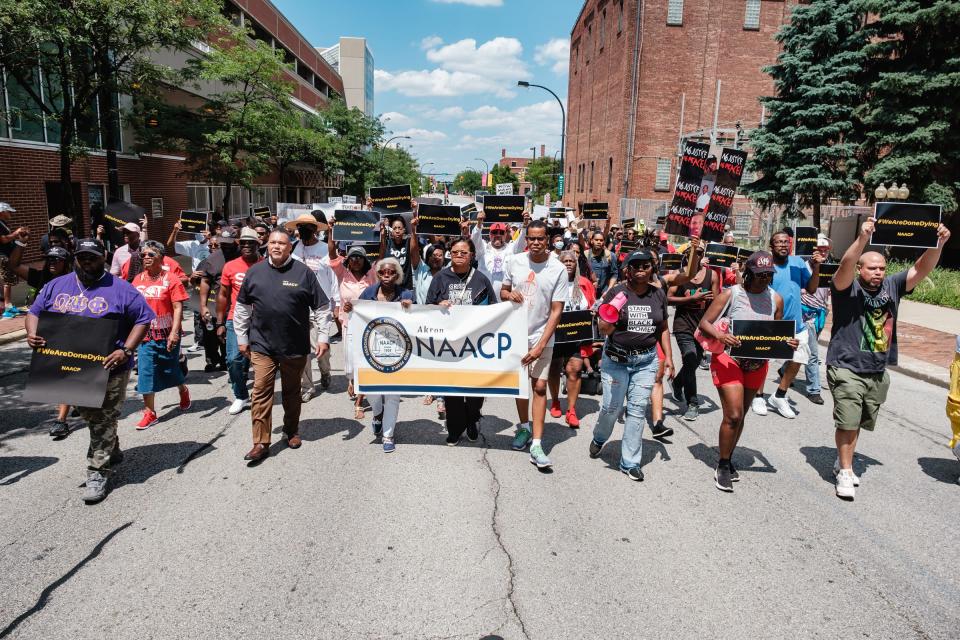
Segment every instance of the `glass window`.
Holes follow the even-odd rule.
[[[9,104],[11,137],[15,139],[44,142],[44,125],[42,111],[33,97],[13,76],[8,74],[7,81],[7,95]],[[38,96],[40,92],[39,68],[33,70],[30,80],[32,90]]]
[[[655,184],[655,190],[661,191],[659,190],[668,191],[670,188],[671,166],[671,158],[658,158],[657,162]]]
[[[613,161],[612,156],[608,161],[608,172],[607,191],[608,193],[612,191],[612,183]]]
[[[589,188],[590,192],[593,192],[594,186],[594,182],[595,166],[593,161],[591,161],[590,166],[590,183]]]
[[[760,26],[760,22],[761,0],[746,0],[746,4],[744,24],[744,29],[759,30]]]
[[[618,17],[617,34],[621,33],[623,29],[624,9],[624,4],[623,0],[620,0],[618,4]]]
[[[605,31],[606,13],[606,9],[604,8],[601,15],[599,25],[599,45],[601,49],[604,47],[605,41]]]
[[[683,24],[683,0],[668,0],[667,21],[666,20],[667,25],[671,25],[678,26]]]

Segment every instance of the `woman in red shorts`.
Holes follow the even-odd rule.
[[[733,358],[725,351],[713,356],[710,369],[721,400],[723,416],[719,431],[719,462],[715,472],[715,484],[719,490],[733,492],[732,483],[739,480],[739,475],[730,460],[743,430],[746,411],[757,392],[763,385],[768,370],[768,360]],[[739,346],[739,339],[728,333],[720,333],[713,324],[723,316],[732,320],[764,320],[781,319],[783,312],[783,300],[770,286],[775,269],[772,256],[769,252],[757,251],[746,262],[743,283],[722,291],[714,300],[702,318],[699,327],[703,335],[720,341],[728,347]],[[790,344],[795,350],[798,345],[796,340],[790,340]]]

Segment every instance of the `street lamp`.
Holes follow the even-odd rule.
[[[436,163],[432,162],[428,162],[421,165],[419,171],[419,173],[422,181],[425,176],[424,175],[424,168],[430,165],[434,165]]]
[[[489,175],[490,171],[489,167],[489,163],[485,160],[481,158],[475,158],[475,160],[479,161],[484,163],[485,169],[485,174],[483,175],[487,176],[486,180],[489,181]],[[481,186],[483,187],[486,185],[483,185],[483,180]]]
[[[565,109],[563,103],[555,92],[544,86],[531,83],[527,81],[518,81],[518,86],[527,88],[532,87],[540,88],[550,93],[557,101],[561,109],[562,121],[560,160],[561,167],[560,174],[564,176],[564,171],[565,129]]]
[[[380,180],[382,184],[384,177],[384,169],[383,165],[384,157],[384,153],[386,148],[392,140],[405,139],[411,139],[411,136],[401,135],[399,136],[395,136],[387,140],[381,148],[380,161]]]

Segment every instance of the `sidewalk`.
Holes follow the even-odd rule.
[[[24,328],[24,316],[7,319],[0,318],[0,345],[6,344],[20,340],[26,337],[26,332]]]

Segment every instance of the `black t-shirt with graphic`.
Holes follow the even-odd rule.
[[[386,245],[386,255],[397,259],[401,266],[403,273],[402,287],[408,289],[412,289],[412,267],[409,254],[409,239],[405,237],[399,245],[394,242],[393,238],[388,238]]]
[[[627,301],[621,309],[616,328],[608,338],[614,345],[625,350],[647,349],[656,345],[659,339],[658,330],[666,321],[666,296],[663,289],[651,287],[642,295],[637,295],[628,285],[618,284],[609,290],[602,298],[602,303],[608,303],[621,292],[626,296]]]
[[[459,305],[484,305],[496,303],[497,297],[490,281],[486,276],[475,269],[471,269],[472,273],[459,275],[454,272],[451,267],[446,267],[435,274],[430,286],[425,300],[426,304],[435,304],[447,300]]]

